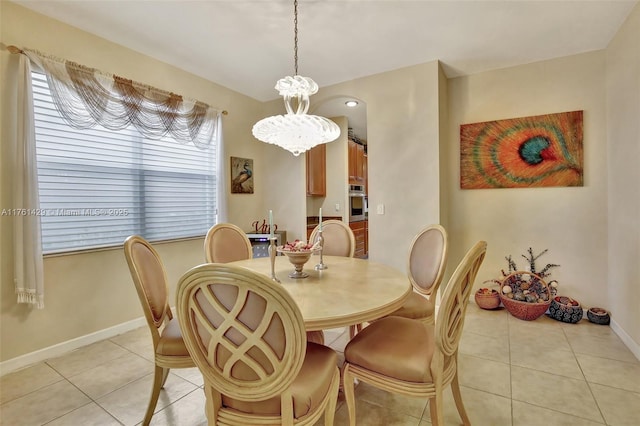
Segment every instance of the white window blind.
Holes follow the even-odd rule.
[[[180,144],[169,138],[158,140],[144,139],[132,126],[124,130],[112,131],[99,126],[86,130],[77,130],[67,125],[56,110],[44,74],[32,73],[40,210],[34,213],[41,215],[43,253],[51,253],[120,245],[128,235],[138,234],[151,241],[201,236],[215,223],[216,204],[215,197],[217,179],[215,142],[204,151],[190,144]]]

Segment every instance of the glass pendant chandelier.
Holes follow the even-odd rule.
[[[253,126],[252,133],[260,141],[277,145],[291,152],[296,156],[320,144],[333,141],[339,137],[340,130],[337,124],[327,118],[308,114],[309,102],[309,97],[318,91],[318,85],[310,78],[298,75],[298,1],[294,0],[294,53],[295,75],[282,78],[277,83],[275,88],[283,98],[287,114],[269,117],[262,119]]]

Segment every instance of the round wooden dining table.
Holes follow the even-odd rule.
[[[374,320],[389,314],[400,308],[412,290],[407,275],[389,266],[367,260],[347,257],[323,256],[323,262],[329,268],[321,271],[313,269],[319,260],[319,256],[312,256],[303,268],[309,276],[305,278],[289,278],[289,273],[293,271],[294,267],[285,256],[276,256],[275,267],[275,275],[297,304],[302,314],[307,331],[315,331],[348,326]],[[238,261],[230,263],[271,277],[271,263],[268,257]]]

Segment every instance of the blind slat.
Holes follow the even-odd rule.
[[[202,236],[215,223],[217,175],[215,144],[203,151],[192,145],[180,144],[168,137],[157,140],[144,139],[133,127],[114,132],[97,125],[90,129],[77,130],[68,126],[55,108],[45,76],[39,73],[32,73],[34,99],[35,123],[43,253],[53,253],[90,248],[120,245],[128,235],[139,234],[151,241]]]

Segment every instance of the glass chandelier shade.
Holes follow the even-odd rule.
[[[273,116],[262,119],[253,126],[252,133],[260,141],[276,145],[291,152],[296,156],[318,145],[336,140],[340,135],[340,130],[337,124],[327,118],[308,114],[309,102],[309,97],[318,92],[318,85],[310,78],[298,75],[298,60],[297,0],[294,0],[294,49],[295,75],[280,79],[276,84],[275,88],[283,98],[287,114]]]
[[[324,117],[307,114],[309,106],[309,96],[317,92],[319,86],[310,78],[297,75],[293,77],[288,76],[278,81],[275,87],[284,99],[287,114],[268,117],[261,120],[253,126],[252,133],[258,139],[264,142],[277,145],[291,152],[296,156],[320,144],[333,141],[339,137],[340,130],[336,123]]]

